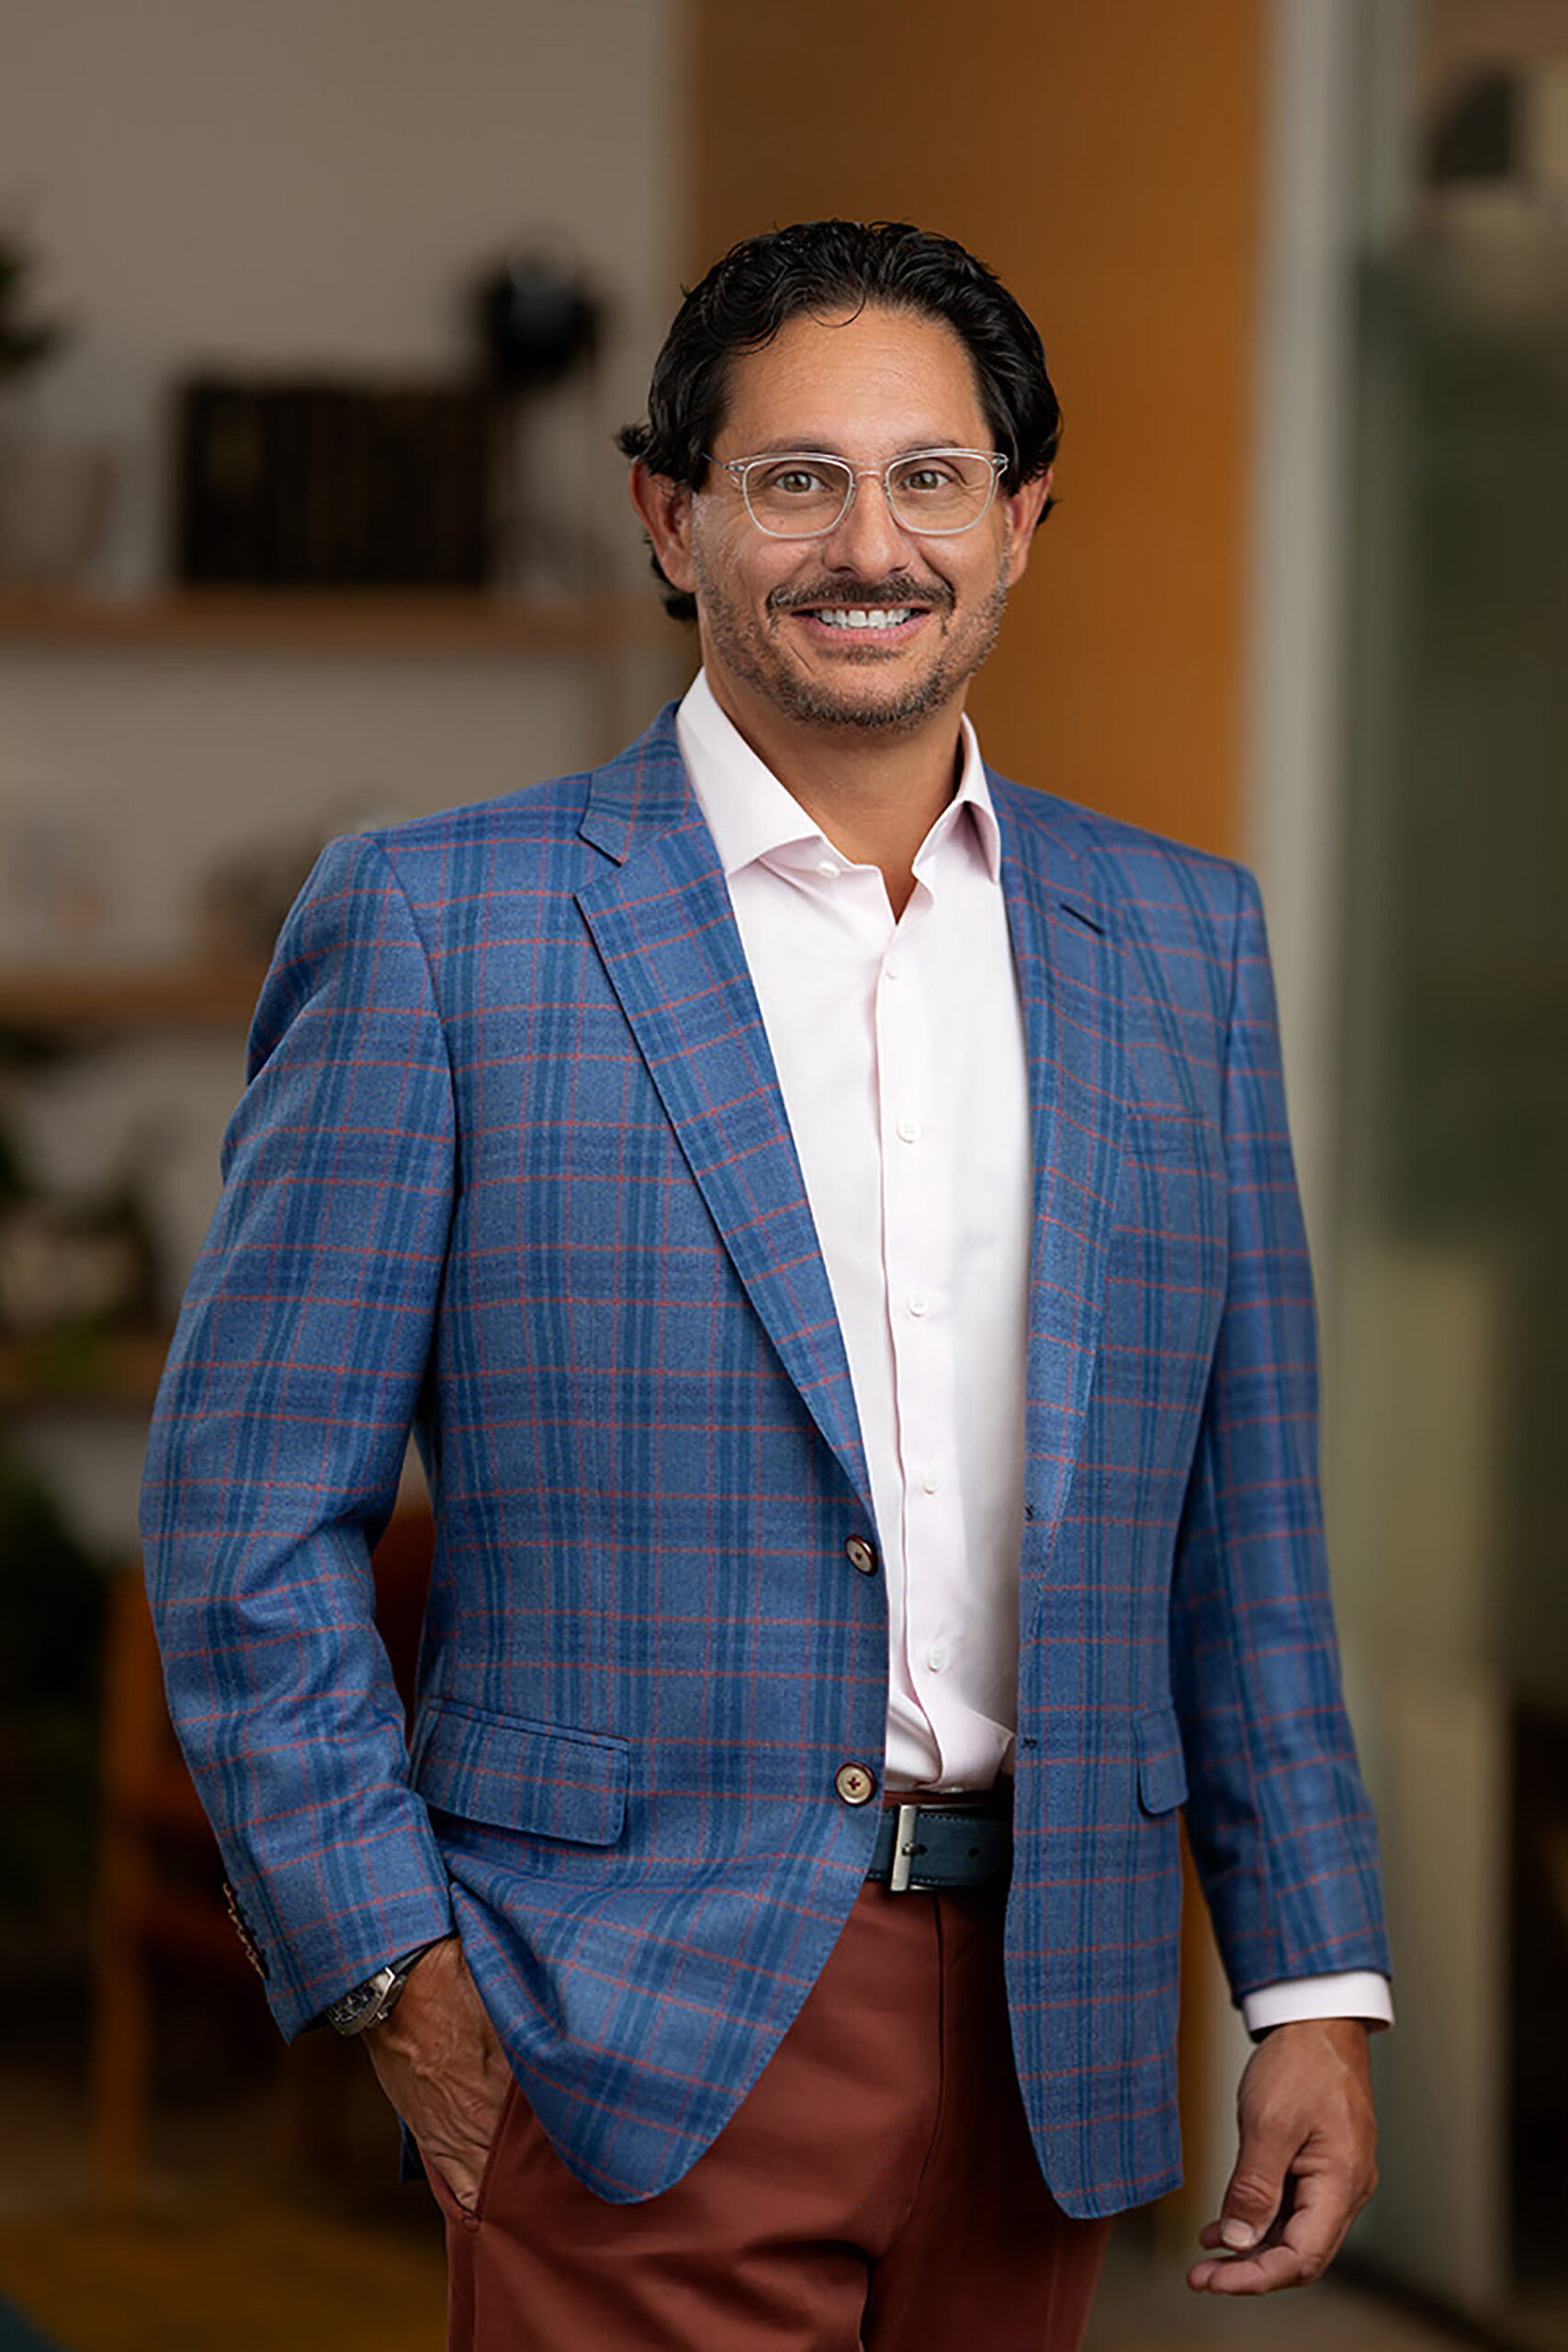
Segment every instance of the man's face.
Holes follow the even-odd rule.
[[[713,467],[702,491],[638,500],[667,575],[695,594],[705,662],[717,696],[744,725],[748,710],[818,727],[904,732],[962,699],[968,681],[992,646],[1009,588],[1022,571],[1045,483],[995,500],[979,525],[959,535],[915,535],[893,519],[879,481],[863,475],[849,510],[829,534],[810,539],[771,538],[752,522],[735,478]],[[879,473],[892,459],[928,447],[992,448],[968,354],[945,322],[908,312],[874,309],[838,318],[795,317],[768,346],[731,362],[728,412],[712,453],[719,460],[797,452],[832,456]]]

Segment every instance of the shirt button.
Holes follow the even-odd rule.
[[[822,878],[838,878],[840,867],[830,860],[822,860],[816,865],[816,871]]]
[[[876,1787],[875,1776],[868,1767],[857,1762],[847,1762],[839,1768],[835,1775],[834,1786],[839,1796],[847,1805],[857,1807],[864,1804],[874,1795]]]
[[[897,961],[890,959],[885,963],[883,969],[885,978],[890,981],[897,981],[901,976],[901,968]]]
[[[930,1302],[928,1295],[922,1291],[917,1291],[910,1294],[908,1303],[908,1312],[916,1317],[923,1317],[929,1309]]]
[[[848,1540],[845,1546],[846,1555],[852,1566],[862,1575],[870,1576],[876,1572],[877,1559],[874,1546],[862,1536],[854,1536]]]
[[[937,1641],[930,1645],[926,1654],[926,1663],[931,1673],[942,1673],[950,1663],[950,1650],[944,1642]]]
[[[919,1140],[922,1133],[921,1122],[914,1115],[907,1114],[898,1119],[897,1131],[898,1137],[907,1144],[912,1144]]]
[[[921,1482],[924,1492],[928,1495],[935,1495],[939,1490],[942,1483],[940,1475],[934,1468],[924,1472]]]

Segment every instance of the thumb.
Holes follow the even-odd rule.
[[[1260,2243],[1279,2215],[1285,2192],[1288,2166],[1294,2151],[1289,2141],[1244,2127],[1237,2159],[1225,2188],[1216,2233],[1219,2244],[1231,2252],[1249,2252]]]

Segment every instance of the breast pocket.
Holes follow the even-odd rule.
[[[1143,1812],[1156,1815],[1171,1812],[1187,1802],[1188,1785],[1179,1722],[1174,1708],[1167,1704],[1143,1709],[1134,1721],[1138,1792]]]

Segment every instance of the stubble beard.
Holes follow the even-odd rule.
[[[921,675],[903,680],[878,693],[870,675],[862,685],[846,677],[841,684],[817,679],[795,668],[780,649],[772,625],[761,624],[727,597],[694,548],[696,596],[706,639],[729,671],[787,718],[808,725],[863,732],[910,733],[961,692],[995,647],[1008,597],[1006,551],[987,599],[966,620],[960,637],[943,636],[937,656]],[[834,601],[885,607],[908,601],[928,602],[930,590],[917,592],[910,581],[896,579],[852,589],[837,582],[831,592]],[[821,600],[821,593],[796,592],[770,603],[770,612],[783,616],[800,605]],[[880,657],[869,647],[862,657],[870,672]],[[933,613],[933,620],[943,628],[953,607],[950,597],[947,613]]]

